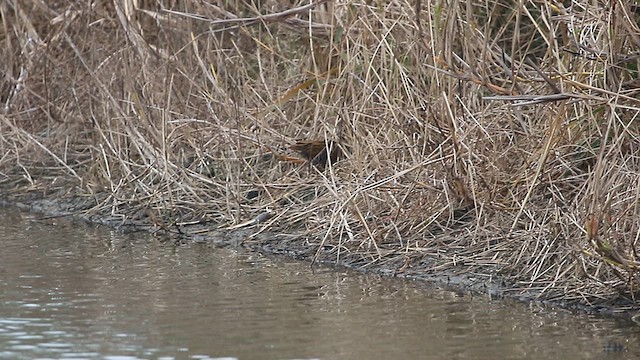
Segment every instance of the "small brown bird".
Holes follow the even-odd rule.
[[[328,159],[333,163],[342,158],[344,155],[340,147],[336,142],[329,140],[325,142],[324,140],[306,140],[304,141],[299,141],[290,147],[290,149],[298,152],[308,161],[313,164],[318,165],[325,166]],[[329,152],[330,156],[326,156]]]

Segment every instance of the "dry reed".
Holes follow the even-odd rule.
[[[55,196],[91,198],[81,214],[117,217],[124,223],[150,223],[169,232],[197,222],[225,228],[258,223],[262,232],[299,234],[297,246],[312,248],[318,260],[343,262],[359,268],[385,266],[404,276],[431,273],[473,274],[483,279],[502,278],[511,290],[540,298],[595,305],[617,301],[618,309],[634,308],[639,286],[637,244],[640,234],[639,78],[640,10],[634,2],[532,1],[522,3],[443,1],[348,1],[284,2],[271,0],[201,1],[111,1],[57,2],[9,0],[1,3],[0,88],[0,178],[5,192],[46,192]],[[345,158],[319,167],[286,150],[300,139],[338,144]]]

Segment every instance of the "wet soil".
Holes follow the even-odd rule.
[[[262,230],[260,223],[233,229],[225,228],[213,223],[198,222],[189,224],[155,225],[150,218],[144,216],[144,211],[132,206],[132,211],[143,212],[138,216],[132,216],[123,221],[123,216],[115,216],[106,212],[97,205],[107,198],[107,194],[97,194],[91,197],[74,194],[73,185],[69,187],[56,186],[57,190],[44,189],[23,184],[19,185],[8,182],[0,182],[0,206],[13,206],[25,211],[42,213],[41,221],[82,221],[114,227],[124,232],[135,232],[140,231],[151,232],[157,236],[166,237],[168,241],[182,242],[187,241],[206,242],[219,247],[240,247],[271,255],[283,256],[307,262],[312,266],[318,264],[340,267],[344,267],[358,271],[431,283],[435,286],[459,292],[474,294],[492,299],[505,297],[552,306],[556,306],[585,312],[625,318],[632,318],[636,313],[625,309],[631,309],[633,304],[625,299],[618,299],[593,306],[572,302],[540,300],[532,289],[517,289],[497,274],[470,274],[462,265],[458,271],[449,269],[436,272],[432,270],[435,259],[424,256],[420,258],[411,258],[400,256],[391,256],[380,259],[364,259],[360,256],[345,254],[337,260],[334,249],[330,246],[319,247],[315,244],[311,244],[305,239],[308,234],[294,232],[282,234]]]

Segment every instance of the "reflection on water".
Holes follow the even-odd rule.
[[[71,224],[61,221],[36,221],[33,215],[0,208],[0,358],[13,359],[54,358],[128,359],[171,358],[210,359],[217,358],[324,359],[634,359],[640,356],[638,328],[626,322],[557,310],[469,296],[431,288],[423,284],[323,269],[313,272],[304,264],[265,257],[258,254],[216,248],[203,244],[175,245],[144,233],[124,235],[112,230]]]

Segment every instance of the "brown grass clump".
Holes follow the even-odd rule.
[[[0,173],[4,188],[22,192],[40,190],[58,196],[90,197],[91,203],[82,213],[116,216],[124,223],[151,222],[163,229],[196,222],[232,227],[260,216],[262,230],[300,235],[300,245],[314,249],[317,259],[344,262],[359,267],[383,265],[409,275],[441,272],[469,274],[488,281],[500,276],[512,290],[541,298],[594,304],[623,299],[634,307],[640,284],[637,244],[640,234],[640,122],[639,79],[640,9],[632,2],[524,2],[522,6],[498,2],[318,1],[314,2],[250,1],[116,1],[52,2],[31,0],[1,2]],[[321,158],[305,153],[300,141],[313,141]]]

